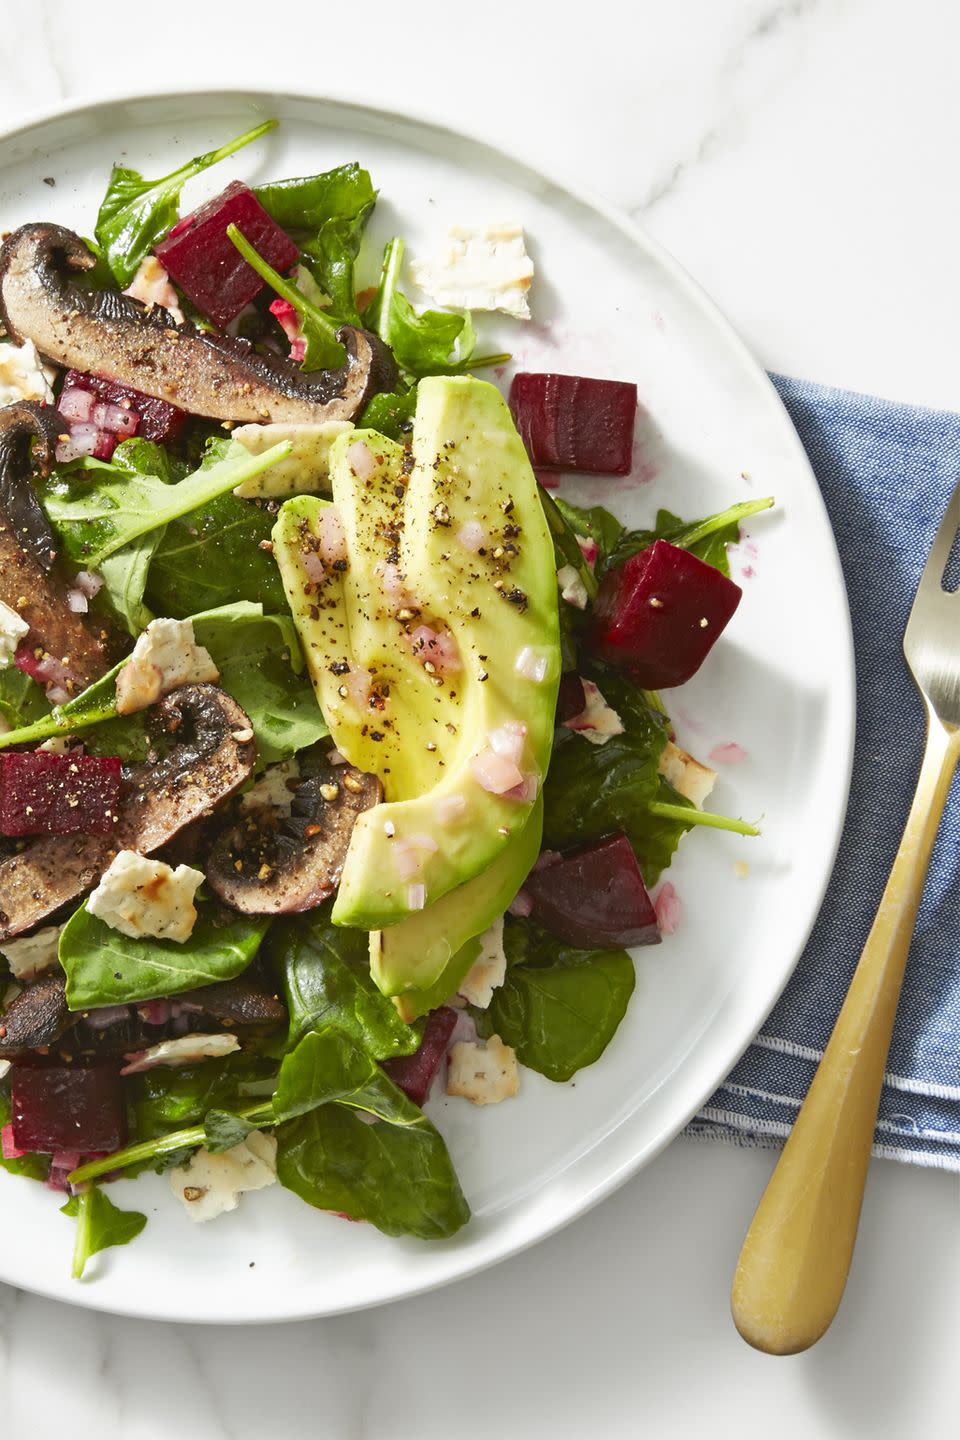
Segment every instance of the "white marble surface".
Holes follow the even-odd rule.
[[[715,296],[766,366],[916,402],[960,409],[960,290],[956,283],[960,110],[955,79],[960,13],[938,0],[701,0],[567,6],[491,0],[480,9],[433,0],[402,6],[377,0],[340,15],[332,6],[203,5],[172,0],[157,8],[36,0],[3,7],[0,125],[62,98],[176,85],[254,83],[361,96],[463,125],[585,183],[641,218]],[[186,1429],[194,1440],[246,1437],[487,1436],[492,1428],[519,1436],[713,1436],[905,1440],[956,1433],[956,1357],[960,1326],[960,1213],[957,1178],[880,1163],[873,1168],[854,1271],[839,1318],[827,1340],[807,1355],[777,1362],[748,1351],[730,1326],[726,1294],[741,1236],[771,1165],[770,1156],[678,1143],[595,1213],[511,1264],[446,1291],[372,1313],[272,1329],[214,1330],[103,1318],[0,1288],[0,1434],[150,1440]]]

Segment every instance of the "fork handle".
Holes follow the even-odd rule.
[[[868,938],[828,1044],[789,1137],[751,1223],[738,1262],[732,1292],[732,1314],[741,1336],[757,1349],[774,1354],[793,1354],[812,1346],[828,1329],[842,1298],[855,1241],[886,1061],[909,948],[933,845],[960,750],[960,729],[946,729],[929,711],[926,749],[905,831]]]

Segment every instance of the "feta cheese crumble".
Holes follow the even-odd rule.
[[[119,1073],[125,1075],[134,1074],[164,1065],[169,1066],[191,1065],[210,1058],[220,1058],[241,1049],[237,1035],[222,1032],[212,1034],[194,1033],[160,1042],[142,1051],[132,1053],[126,1057],[128,1062]]]
[[[4,603],[0,601],[0,670],[12,664],[19,643],[29,632],[29,626],[15,610]]]
[[[588,594],[584,583],[577,569],[571,565],[566,565],[559,568],[557,572],[557,578],[563,600],[581,610],[586,608],[588,601]]]
[[[222,1153],[211,1154],[204,1146],[197,1150],[188,1163],[169,1172],[169,1181],[172,1191],[183,1203],[192,1221],[203,1222],[238,1208],[240,1193],[261,1189],[275,1182],[277,1141],[273,1135],[254,1130],[241,1143]]]
[[[464,1098],[476,1105],[494,1104],[517,1094],[519,1089],[519,1074],[515,1052],[495,1034],[485,1040],[457,1042],[451,1049],[448,1066],[447,1094]]]
[[[197,916],[193,897],[205,877],[202,872],[183,864],[174,869],[164,862],[146,857],[132,850],[121,850],[115,857],[87,901],[87,910],[112,928],[134,939],[149,937],[184,942],[191,936]]]
[[[492,1000],[494,990],[504,983],[507,965],[503,942],[504,920],[502,916],[497,918],[485,933],[480,937],[481,945],[480,954],[459,987],[459,994],[470,1003],[480,1008],[487,1008]]]
[[[525,251],[523,227],[514,223],[504,222],[479,228],[456,226],[449,228],[443,250],[434,257],[411,263],[411,272],[416,283],[432,300],[448,308],[502,312],[519,319],[530,319],[527,295],[534,275],[534,263]]]
[[[118,673],[116,687],[118,714],[129,714],[152,705],[164,695],[184,684],[215,682],[219,679],[219,672],[208,651],[196,644],[192,621],[157,618],[151,622],[137,640],[129,660]]]
[[[292,447],[290,453],[259,474],[245,481],[234,489],[233,493],[240,498],[252,499],[281,497],[304,493],[330,494],[329,463],[330,447],[337,436],[354,428],[351,422],[344,421],[330,421],[317,424],[251,423],[243,425],[233,431],[232,438],[252,455],[260,455],[278,443],[289,441]]]
[[[584,678],[582,682],[585,698],[585,705],[583,711],[563,723],[565,727],[583,735],[584,739],[595,745],[603,745],[613,737],[624,732],[624,727],[621,718],[615,710],[607,704],[596,684]]]
[[[27,339],[21,347],[8,342],[0,343],[0,407],[26,400],[52,401],[53,395],[47,371],[41,363],[34,343]]]
[[[702,808],[703,804],[711,792],[717,778],[717,772],[699,761],[680,747],[668,741],[661,756],[658,770],[676,790],[698,808]]]
[[[35,934],[6,941],[0,946],[0,952],[7,961],[12,974],[18,980],[29,980],[57,965],[59,937],[64,926],[49,926],[38,930]]]

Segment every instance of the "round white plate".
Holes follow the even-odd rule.
[[[776,495],[777,511],[754,520],[732,566],[745,594],[735,620],[693,683],[669,696],[680,742],[704,758],[717,743],[737,742],[748,758],[722,770],[710,807],[763,820],[763,837],[753,841],[701,829],[686,838],[670,874],[684,907],[680,928],[661,945],[637,951],[637,987],[625,1020],[602,1060],[562,1086],[524,1070],[520,1098],[485,1111],[442,1097],[428,1107],[449,1145],[474,1217],[456,1238],[438,1244],[398,1240],[310,1209],[280,1187],[244,1197],[239,1210],[205,1226],[192,1225],[160,1176],[117,1185],[117,1203],[146,1210],[150,1224],[134,1245],[101,1255],[82,1284],[68,1278],[73,1226],[57,1213],[61,1198],[30,1182],[0,1174],[0,1279],[95,1308],[141,1316],[211,1322],[263,1321],[334,1313],[424,1291],[501,1260],[581,1214],[657,1153],[705,1100],[757,1031],[795,965],[822,898],[838,842],[847,793],[853,734],[853,666],[846,598],[830,527],[805,454],[769,382],[707,298],[649,238],[607,208],[475,140],[418,121],[334,101],[248,92],[115,100],[59,112],[0,138],[4,227],[50,218],[88,234],[115,159],[156,177],[272,114],[280,129],[192,183],[183,199],[189,207],[239,177],[254,183],[357,161],[368,167],[381,194],[365,250],[373,270],[382,240],[400,232],[415,256],[450,222],[522,221],[537,265],[532,323],[494,325],[481,337],[514,352],[515,366],[636,380],[642,403],[633,476],[627,481],[585,480],[564,492],[608,503],[633,524],[650,518],[661,504],[691,519],[748,496]]]

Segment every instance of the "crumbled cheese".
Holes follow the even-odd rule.
[[[717,777],[717,772],[698,761],[687,752],[668,740],[662,754],[659,765],[659,772],[678,792],[698,808],[702,808],[704,802],[712,790]]]
[[[12,663],[19,643],[29,632],[29,626],[16,611],[4,603],[0,601],[0,669],[6,668]]]
[[[349,421],[330,421],[318,424],[250,423],[239,427],[232,432],[232,438],[253,455],[259,455],[280,442],[289,441],[292,447],[289,453],[266,470],[237,486],[233,494],[246,499],[273,498],[303,493],[330,494],[329,461],[330,447],[337,436],[354,428]]]
[[[50,403],[53,397],[50,381],[51,373],[41,364],[34,342],[27,339],[21,347],[8,342],[0,343],[0,406],[5,406],[24,400],[38,400]]]
[[[154,255],[147,255],[141,263],[132,281],[124,293],[140,301],[150,309],[158,306],[167,310],[178,325],[184,323],[184,314],[178,303],[177,293],[164,266]]]
[[[289,814],[294,796],[287,783],[297,781],[300,773],[298,763],[295,758],[285,762],[268,767],[252,786],[241,797],[240,806],[241,812],[248,812],[269,807]]]
[[[132,850],[121,850],[115,857],[87,901],[88,912],[104,921],[109,926],[134,939],[153,937],[183,942],[190,938],[197,916],[193,897],[205,877],[202,872],[183,864],[174,869],[164,862],[145,857]]]
[[[495,1034],[485,1041],[459,1042],[452,1047],[449,1058],[447,1084],[447,1094],[462,1097],[477,1105],[497,1103],[518,1093],[519,1075],[515,1052]]]
[[[624,733],[624,726],[618,713],[608,705],[596,684],[588,680],[582,680],[585,699],[584,711],[564,722],[565,727],[583,735],[584,739],[595,745],[606,744],[613,736]]]
[[[198,1063],[204,1059],[221,1057],[239,1050],[240,1045],[236,1035],[223,1032],[211,1033],[193,1033],[159,1042],[152,1046],[127,1056],[128,1063],[120,1073],[125,1075],[138,1073],[160,1066],[178,1066]]]
[[[412,263],[411,272],[416,283],[435,302],[450,308],[502,312],[519,319],[530,319],[527,294],[534,274],[534,263],[526,253],[522,226],[512,223],[502,223],[479,228],[459,226],[450,228],[443,250],[437,256]]]
[[[273,1135],[254,1130],[241,1143],[222,1153],[212,1154],[203,1147],[197,1150],[188,1163],[169,1172],[169,1181],[172,1191],[183,1203],[191,1219],[196,1222],[207,1221],[238,1207],[240,1193],[261,1189],[275,1182],[277,1141]]]
[[[469,1002],[480,1008],[488,1008],[495,989],[504,983],[507,965],[503,942],[504,919],[501,915],[480,938],[481,946],[480,954],[459,987],[459,994]]]
[[[117,709],[120,714],[128,714],[147,707],[175,688],[185,684],[215,682],[219,679],[219,672],[208,651],[196,644],[192,621],[157,618],[151,622],[137,640],[129,659],[119,672],[116,683]]]
[[[12,1067],[12,1062],[4,1060],[0,1062],[0,1081],[6,1079]]]
[[[58,945],[63,926],[47,926],[31,935],[5,941],[0,946],[0,951],[6,960],[12,973],[17,980],[29,980],[43,972],[56,966],[58,962]]]
[[[71,750],[73,743],[72,737],[68,735],[62,736],[54,736],[42,743],[38,748],[44,752],[60,755],[65,755]]]
[[[557,578],[563,600],[582,610],[586,608],[588,601],[588,594],[584,583],[577,569],[570,564],[559,568],[557,572]]]

